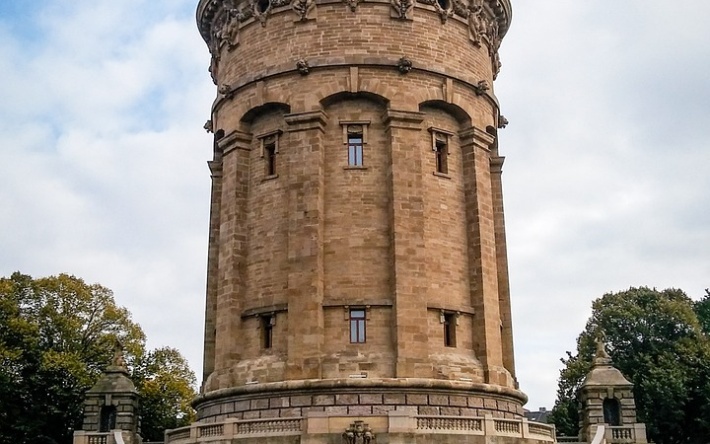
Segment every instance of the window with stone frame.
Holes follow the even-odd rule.
[[[366,343],[366,322],[367,314],[365,308],[354,308],[349,310],[349,327],[350,343]]]
[[[448,131],[432,127],[430,127],[429,130],[431,134],[431,148],[435,157],[435,174],[448,177],[449,171],[449,160],[448,162],[450,140],[454,134]]]
[[[440,322],[442,323],[443,327],[444,347],[456,347],[456,333],[457,317],[455,313],[446,312],[442,312],[440,318]]]
[[[262,349],[271,349],[273,346],[273,337],[274,327],[276,322],[276,318],[274,314],[269,314],[260,316],[262,335]]]
[[[261,156],[264,160],[265,168],[265,174],[266,178],[274,178],[278,176],[277,165],[277,159],[279,151],[279,141],[282,130],[277,130],[258,136],[261,148]]]
[[[347,149],[347,167],[352,168],[364,168],[364,162],[365,146],[367,143],[367,131],[370,121],[340,121],[343,132],[343,143]]]

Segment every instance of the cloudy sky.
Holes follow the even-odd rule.
[[[514,0],[514,23],[500,50],[504,67],[494,87],[510,124],[501,134],[501,151],[506,157],[504,181],[518,376],[530,399],[529,408],[553,405],[560,357],[571,349],[589,314],[591,301],[604,293],[641,285],[682,288],[696,300],[710,284],[710,2],[701,0]],[[179,348],[200,375],[210,176],[205,162],[211,154],[211,138],[203,129],[215,91],[207,72],[209,55],[193,24],[196,0],[60,0],[6,1],[0,1],[0,276],[18,270],[36,277],[67,272],[114,289],[118,303],[129,308],[147,333],[150,347],[169,345]]]

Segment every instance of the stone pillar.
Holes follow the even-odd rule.
[[[215,368],[225,370],[241,358],[241,345],[239,339],[241,324],[242,301],[245,296],[245,277],[247,246],[247,229],[246,224],[249,181],[249,160],[251,135],[240,131],[233,131],[218,142],[222,152],[222,176],[221,183],[219,239],[216,243],[218,250],[218,286],[215,299],[216,310],[215,325]],[[231,386],[228,374],[220,374],[217,381],[211,381],[209,389],[214,389]]]
[[[503,365],[513,378],[517,389],[517,381],[515,375],[515,367],[513,343],[512,317],[507,252],[507,248],[503,202],[502,177],[502,168],[505,158],[494,154],[490,161],[492,188],[497,268],[498,276],[499,309],[502,327],[501,337],[502,343]]]
[[[323,266],[324,198],[324,156],[323,137],[326,115],[321,111],[286,115],[288,156],[288,215],[289,219],[288,244],[288,350],[286,379],[312,379],[321,377],[322,342],[324,338],[323,297],[324,270]]]
[[[501,318],[500,314],[495,224],[494,223],[494,209],[489,147],[494,140],[493,136],[476,128],[469,128],[459,134],[462,150],[466,214],[470,282],[471,288],[471,304],[475,312],[473,328],[473,342],[476,355],[483,365],[485,383],[508,386],[507,373],[503,367],[503,360],[501,344]]]
[[[214,148],[214,159],[208,163],[211,174],[212,183],[209,227],[206,295],[203,364],[203,385],[214,370],[215,364],[216,307],[217,307],[219,239],[221,214],[222,180],[222,149],[219,144],[224,135],[224,131],[220,130],[215,133]]]
[[[432,368],[428,354],[427,287],[426,273],[427,257],[425,247],[425,230],[423,200],[424,193],[421,151],[416,149],[420,136],[423,114],[418,112],[388,110],[385,116],[386,131],[389,137],[391,162],[390,167],[391,186],[390,190],[393,264],[392,275],[395,323],[394,322],[397,357],[396,366],[396,378],[417,377],[432,377]]]

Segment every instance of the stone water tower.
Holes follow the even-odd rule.
[[[301,434],[300,442],[362,441],[399,442],[406,436],[457,435],[472,443],[494,435],[525,440],[554,441],[552,430],[523,421],[524,394],[518,390],[515,375],[501,178],[502,161],[496,132],[506,124],[492,87],[501,65],[497,51],[512,19],[510,0],[200,0],[197,11],[198,27],[212,54],[210,72],[218,92],[206,128],[214,134],[214,158],[209,162],[212,178],[203,387],[195,404],[199,422],[189,431],[169,432],[168,443],[212,436],[226,439]]]

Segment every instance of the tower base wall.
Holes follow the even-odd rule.
[[[345,379],[290,381],[275,383],[249,385],[205,393],[197,398],[193,404],[197,411],[198,420],[207,423],[236,419],[241,420],[304,417],[310,413],[323,413],[327,415],[358,416],[386,415],[394,411],[404,411],[417,415],[482,417],[488,415],[495,418],[521,419],[526,398],[522,392],[500,386],[460,381],[417,379],[354,379]]]

